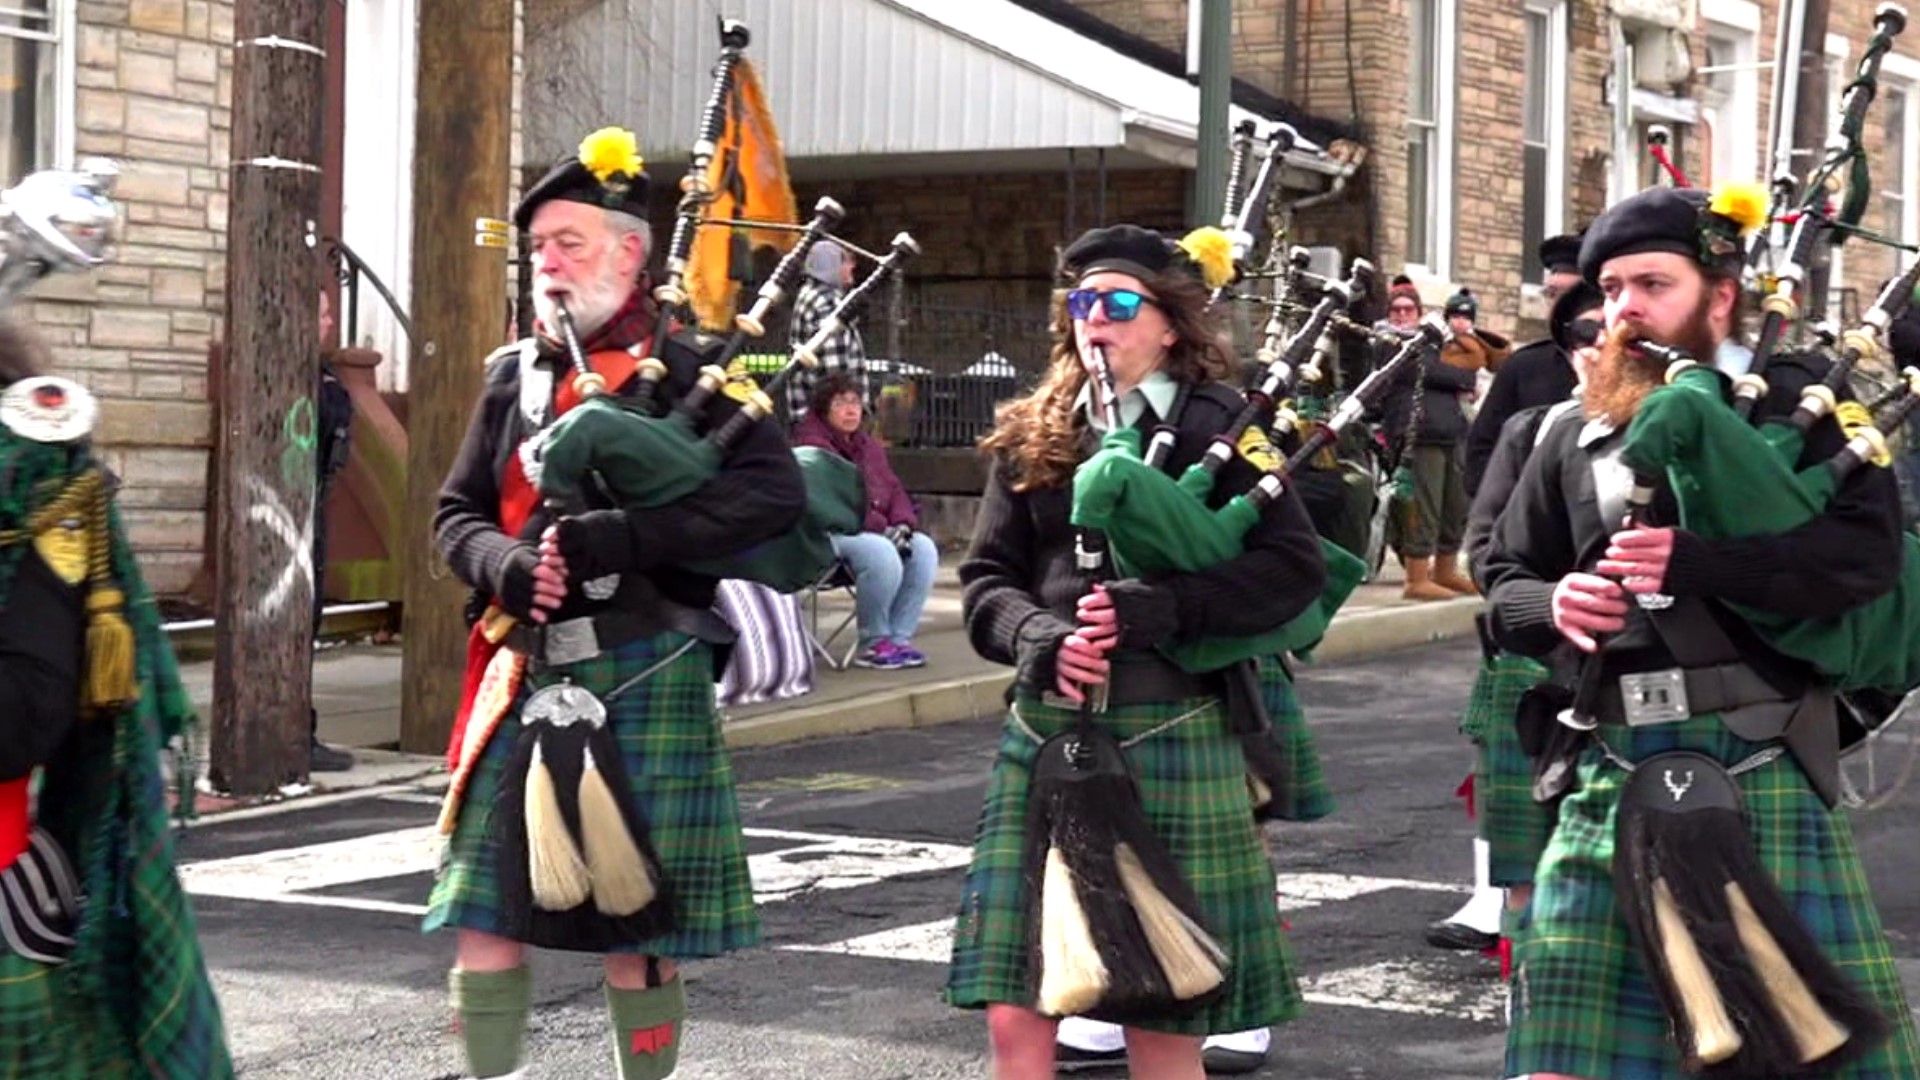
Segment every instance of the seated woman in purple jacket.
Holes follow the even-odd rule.
[[[905,489],[888,462],[884,446],[862,429],[863,403],[856,384],[838,374],[820,381],[807,413],[794,430],[793,445],[819,447],[858,464],[866,487],[867,509],[864,532],[832,537],[835,552],[854,574],[859,647],[853,662],[860,667],[887,669],[924,666],[927,658],[911,644],[937,570],[938,550],[930,537],[917,531],[917,515]]]

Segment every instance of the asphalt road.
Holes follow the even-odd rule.
[[[765,947],[685,969],[694,1012],[677,1077],[853,1080],[986,1076],[984,1021],[941,1004],[946,936],[987,774],[996,725],[977,723],[755,750],[735,756],[765,928]],[[1470,880],[1470,824],[1453,792],[1470,761],[1455,724],[1472,676],[1470,646],[1448,645],[1307,671],[1300,687],[1340,804],[1333,818],[1272,832],[1286,918],[1311,1004],[1302,1018],[1277,1030],[1265,1076],[1299,1080],[1485,1080],[1499,1075],[1503,1035],[1496,964],[1484,957],[1437,952],[1422,942],[1422,927],[1456,908]],[[184,838],[181,852],[242,1075],[253,1080],[329,1078],[439,1080],[464,1076],[444,989],[451,939],[420,935],[417,915],[431,880],[436,796],[420,790],[201,826]],[[529,1052],[533,1078],[610,1078],[613,1073],[595,962],[566,954],[540,954]],[[1855,823],[1870,875],[1911,989],[1920,985],[1920,862],[1902,831],[1920,796],[1907,792]]]

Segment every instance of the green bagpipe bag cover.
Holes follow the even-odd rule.
[[[798,447],[793,452],[802,472],[806,491],[806,512],[797,527],[732,556],[690,564],[690,569],[716,577],[751,580],[783,593],[797,591],[817,583],[832,565],[835,557],[830,536],[858,534],[864,529],[866,497],[864,480],[857,465],[845,458],[817,447]]]
[[[1121,576],[1148,578],[1203,570],[1241,554],[1245,535],[1259,519],[1260,509],[1244,495],[1235,496],[1215,511],[1205,501],[1211,478],[1196,466],[1178,481],[1142,460],[1140,432],[1130,429],[1106,434],[1100,450],[1077,468],[1074,479],[1071,514],[1072,524],[1104,532],[1115,568]],[[1364,562],[1324,538],[1320,543],[1328,568],[1327,584],[1311,606],[1292,620],[1261,634],[1237,638],[1215,637],[1159,646],[1162,653],[1183,669],[1195,673],[1217,670],[1238,661],[1263,656],[1309,652],[1324,636],[1336,612],[1365,576]]]
[[[1726,403],[1724,377],[1710,368],[1694,367],[1648,394],[1628,427],[1621,459],[1639,474],[1665,476],[1678,505],[1681,527],[1711,540],[1784,533],[1805,523],[1822,512],[1834,493],[1834,475],[1824,462],[1796,472],[1795,463],[1782,455],[1790,448],[1739,417]],[[1874,688],[1902,694],[1920,681],[1920,539],[1903,532],[1900,576],[1893,590],[1836,618],[1801,619],[1736,604],[1730,604],[1774,649],[1812,665],[1842,690]]]
[[[540,452],[539,488],[543,496],[571,505],[581,503],[590,478],[598,474],[618,504],[654,507],[671,503],[694,492],[720,469],[720,456],[714,448],[691,430],[686,419],[677,413],[661,418],[645,415],[633,400],[603,395],[580,403],[552,424]]]

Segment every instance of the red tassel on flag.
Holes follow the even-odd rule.
[[[1465,800],[1467,814],[1470,820],[1475,819],[1477,815],[1475,799],[1475,775],[1470,772],[1456,789],[1455,795]]]

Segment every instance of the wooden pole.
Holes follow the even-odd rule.
[[[462,683],[467,631],[461,617],[467,589],[451,574],[433,547],[432,524],[439,488],[457,452],[482,384],[482,358],[504,342],[508,290],[503,253],[475,245],[475,219],[502,217],[509,197],[513,34],[513,0],[420,0],[415,150],[412,314],[416,330],[408,375],[408,482],[404,518],[403,690],[400,744],[408,752],[438,753],[445,749]]]
[[[1830,104],[1826,41],[1830,10],[1829,0],[1805,0],[1799,72],[1798,106],[1792,121],[1793,173],[1804,181],[1823,159],[1827,137],[1836,122],[1837,112]],[[1825,318],[1831,266],[1832,247],[1822,242],[1810,254],[1806,289],[1802,301],[1808,325]]]
[[[219,508],[225,528],[221,531],[210,777],[215,787],[240,795],[265,795],[308,774],[313,573],[311,551],[317,439],[316,377],[318,265],[307,241],[320,213],[320,140],[324,86],[321,5],[299,0],[237,0],[236,8],[226,356],[221,371]]]

